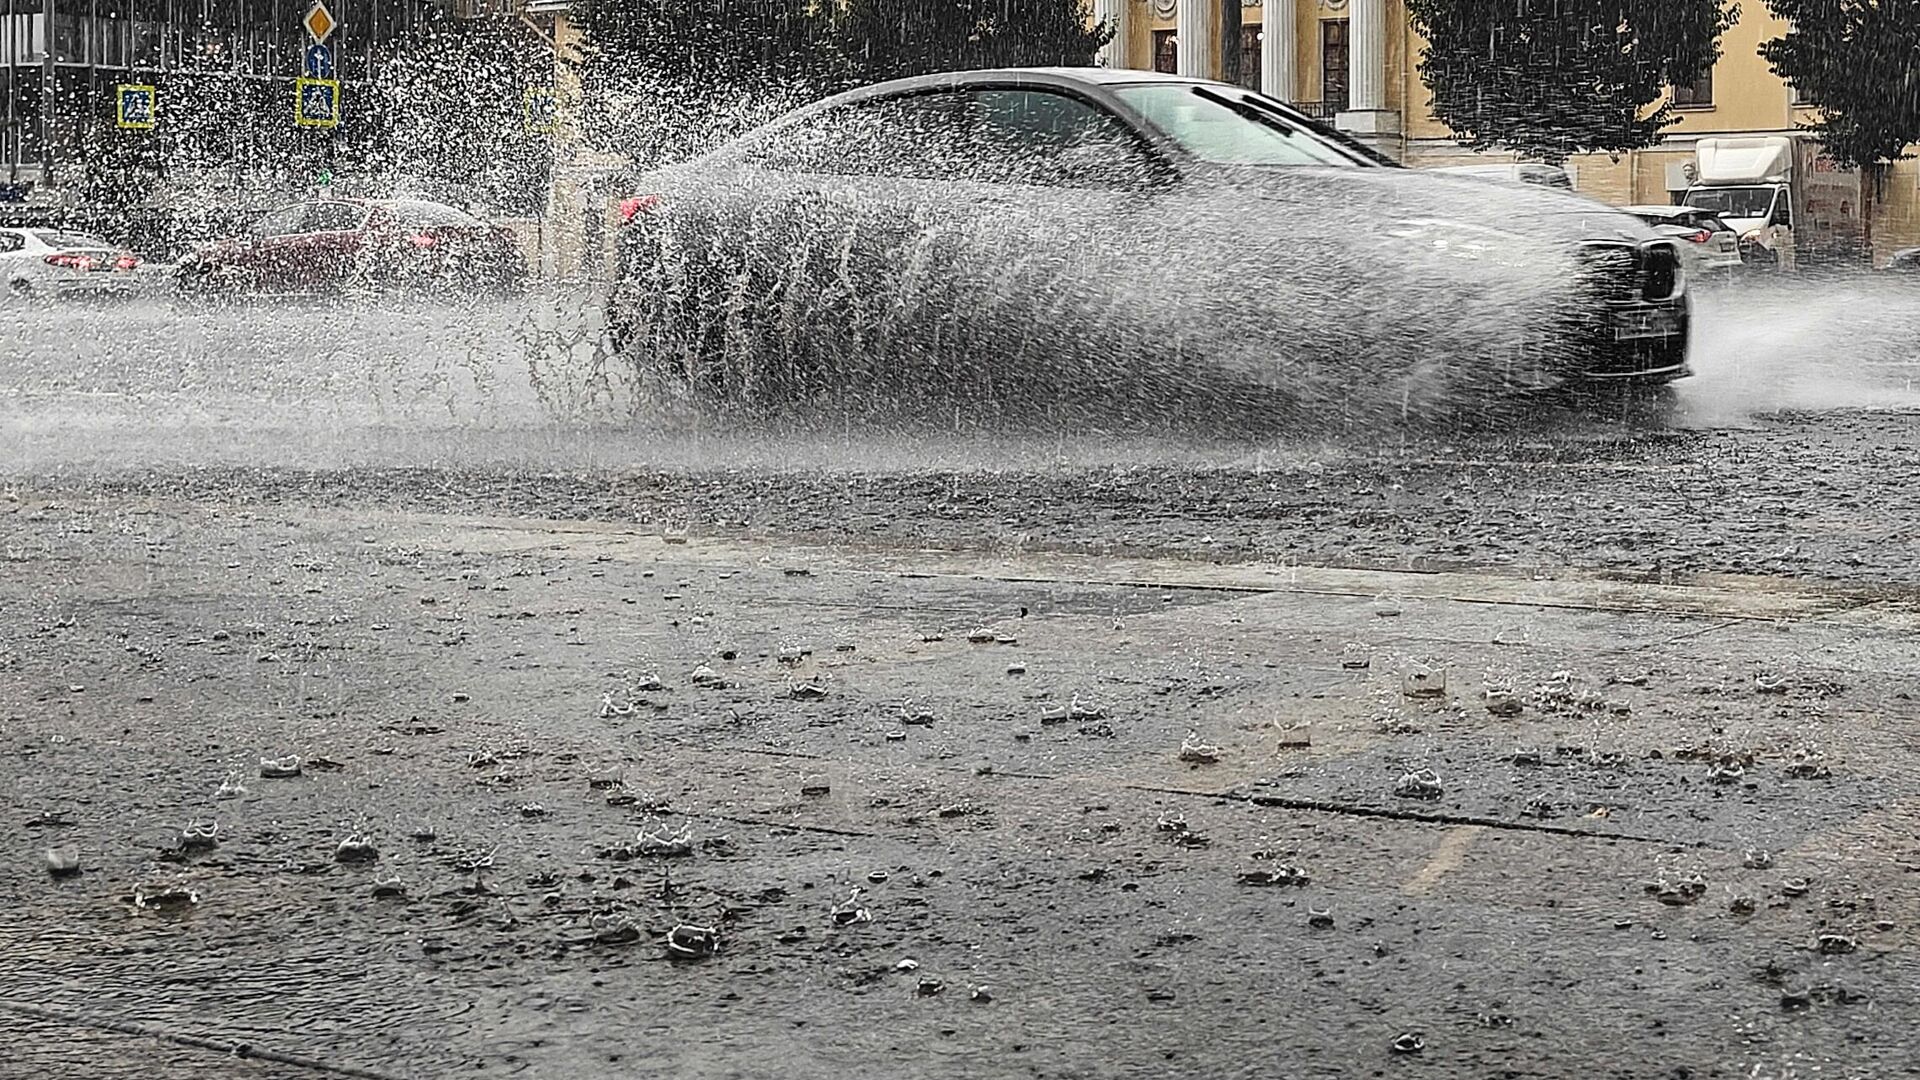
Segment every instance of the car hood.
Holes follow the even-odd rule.
[[[1298,167],[1222,168],[1217,175],[1201,181],[1344,218],[1362,218],[1380,226],[1405,221],[1436,221],[1512,235],[1536,243],[1544,240],[1574,243],[1585,241],[1645,242],[1659,237],[1642,221],[1581,195],[1536,185],[1497,182],[1478,177],[1403,169],[1355,169]]]
[[[1763,228],[1767,223],[1767,219],[1763,217],[1724,217],[1720,219],[1738,235],[1743,236],[1749,233]]]

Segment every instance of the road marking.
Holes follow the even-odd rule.
[[[903,545],[879,550],[790,539],[781,541],[706,536],[671,545],[652,531],[600,522],[451,516],[363,510],[347,514],[305,511],[316,522],[352,521],[355,529],[381,520],[410,529],[442,524],[450,529],[437,546],[503,554],[601,554],[628,561],[686,560],[751,567],[775,551],[788,563],[811,565],[817,570],[983,579],[1017,583],[1065,583],[1256,594],[1300,594],[1399,599],[1765,621],[1786,619],[1846,622],[1851,611],[1872,604],[1883,613],[1876,620],[1920,626],[1920,606],[1911,587],[1850,588],[1779,577],[1703,573],[1688,584],[1656,584],[1577,570],[1536,577],[1485,571],[1402,571],[1270,563],[1206,563],[1170,558],[1119,557],[1056,551],[1030,551],[1010,556]]]
[[[1447,874],[1459,868],[1463,863],[1466,852],[1485,830],[1485,826],[1469,825],[1453,828],[1442,836],[1429,860],[1403,887],[1403,891],[1415,895],[1426,894]]]

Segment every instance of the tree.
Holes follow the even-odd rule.
[[[830,15],[833,4],[802,0],[581,0],[572,8],[572,21],[584,38],[566,59],[580,87],[579,133],[589,146],[651,164],[692,155],[794,105],[833,92],[846,84],[846,66],[832,39]]]
[[[1575,152],[1619,152],[1655,144],[1677,119],[1670,102],[1662,100],[1668,86],[1693,83],[1720,56],[1719,38],[1739,15],[1733,0],[1407,0],[1414,25],[1428,43],[1421,56],[1420,75],[1433,97],[1432,111],[1464,145],[1477,150],[1501,147],[1558,165]]]
[[[1763,42],[1759,50],[1775,73],[1786,79],[1819,108],[1819,119],[1807,127],[1821,139],[1825,153],[1844,167],[1874,166],[1903,158],[1909,145],[1920,141],[1920,0],[1767,0],[1770,10],[1791,26],[1786,35]]]
[[[1048,65],[1091,66],[1098,50],[1112,38],[1113,28],[1093,22],[1087,0],[847,0],[837,34],[848,63],[863,81],[877,81],[941,71],[994,67]]]

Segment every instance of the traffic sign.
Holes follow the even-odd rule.
[[[304,56],[304,73],[306,77],[317,79],[331,79],[335,77],[334,58],[332,49],[325,44],[315,43],[306,48]]]
[[[130,129],[150,129],[155,126],[157,109],[157,89],[150,85],[139,85],[121,84],[116,86],[117,112],[118,127]]]
[[[302,77],[295,80],[296,96],[295,125],[301,127],[313,127],[332,128],[338,126],[339,118],[340,91],[338,81],[333,79],[310,78]]]
[[[322,0],[315,0],[302,20],[302,25],[315,43],[323,43],[339,25]]]
[[[527,130],[537,133],[551,133],[557,130],[557,111],[554,91],[550,88],[529,88],[524,92],[523,113]]]

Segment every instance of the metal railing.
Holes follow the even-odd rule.
[[[1339,112],[1344,111],[1346,107],[1345,102],[1311,101],[1292,102],[1294,108],[1315,119],[1331,122]]]

